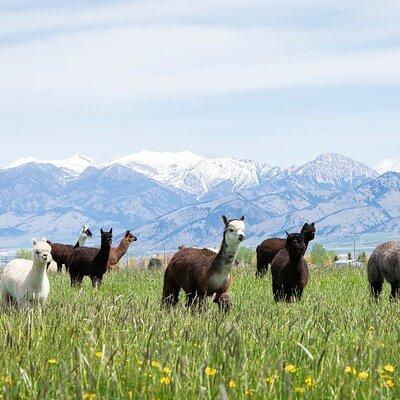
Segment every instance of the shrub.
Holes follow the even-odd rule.
[[[322,244],[314,244],[311,251],[311,260],[312,264],[320,266],[331,266],[334,258],[334,253],[330,251],[326,250]]]

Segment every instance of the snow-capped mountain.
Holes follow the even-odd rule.
[[[255,244],[263,237],[273,234],[281,234],[285,229],[296,230],[306,221],[316,221],[320,237],[342,237],[367,232],[386,232],[400,228],[400,174],[387,173],[379,177],[376,171],[363,164],[341,155],[326,153],[303,165],[282,168],[251,160],[241,160],[227,157],[217,158],[206,158],[187,151],[176,153],[162,153],[143,151],[101,165],[87,157],[78,155],[64,160],[45,161],[32,158],[21,159],[0,169],[0,232],[5,246],[12,246],[16,243],[25,243],[32,236],[48,235],[56,240],[73,241],[81,223],[89,223],[95,228],[114,226],[117,232],[127,228],[135,229],[143,248],[175,248],[177,244],[214,245],[220,238],[220,215],[224,213],[235,218],[244,214],[248,223],[248,243]]]
[[[26,165],[27,164],[49,164],[57,167],[63,169],[70,171],[76,174],[82,173],[85,169],[89,167],[94,167],[98,165],[91,159],[85,156],[79,155],[75,155],[69,158],[58,160],[59,159],[47,160],[40,160],[34,157],[21,158],[15,161],[9,165],[0,169],[11,169]]]

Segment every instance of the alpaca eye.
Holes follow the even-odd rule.
[[[234,229],[232,228],[229,229],[230,232],[234,232]]]

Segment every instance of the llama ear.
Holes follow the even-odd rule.
[[[315,224],[314,221],[313,223],[312,221],[311,226],[313,226],[314,228]]]
[[[285,231],[286,235],[289,236],[290,235],[288,231]]]
[[[229,225],[229,221],[225,215],[224,214],[221,218],[226,227]]]
[[[113,228],[111,228],[109,232],[111,235],[113,232]]]
[[[244,215],[239,219],[242,221],[246,220],[245,219],[245,216]]]
[[[36,238],[33,238],[32,241],[33,245],[35,246],[37,243],[38,242]]]
[[[46,237],[44,237],[40,240],[43,242],[47,242],[47,241]]]
[[[125,236],[129,236],[130,232],[130,230],[127,230],[125,234]]]
[[[104,232],[102,228],[101,229],[100,231],[102,235]]]

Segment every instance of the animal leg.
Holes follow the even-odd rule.
[[[76,275],[70,274],[71,280],[71,286],[75,287],[76,286],[80,286],[82,282],[84,276],[79,274],[80,275]]]
[[[232,304],[230,295],[228,294],[230,293],[225,292],[215,297],[214,301],[218,306],[220,311],[224,312],[228,312],[230,309]]]
[[[285,298],[284,297],[283,293],[282,288],[277,285],[273,283],[272,287],[273,295],[275,302],[281,301]]]
[[[381,275],[378,260],[376,256],[373,253],[368,262],[367,271],[368,279],[370,286],[370,291],[372,296],[377,300],[378,300],[382,291],[383,285],[383,276]]]
[[[102,282],[102,277],[96,276],[92,276],[91,279],[93,288],[95,289],[99,289],[100,286]]]
[[[262,254],[257,254],[257,267],[256,276],[262,278],[267,273],[268,269],[268,262]]]
[[[391,285],[391,289],[390,300],[398,300],[399,298],[399,284],[397,283],[392,283]]]
[[[62,272],[62,263],[58,263],[57,261],[57,272],[60,273]]]
[[[180,287],[175,285],[175,284],[167,279],[164,279],[164,284],[162,298],[162,305],[163,305],[167,307],[171,307],[175,306],[178,302],[179,297]]]

